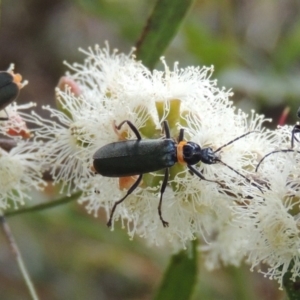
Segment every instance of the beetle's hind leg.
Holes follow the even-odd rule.
[[[162,216],[162,211],[161,211],[163,195],[166,187],[167,185],[169,174],[169,170],[167,167],[165,170],[165,173],[163,181],[161,188],[160,195],[160,199],[158,207],[158,212],[160,219],[162,222],[164,227],[168,227],[169,225],[169,223],[164,220]]]
[[[128,120],[126,120],[122,121],[119,125],[115,125],[115,128],[118,130],[120,130],[122,126],[126,123],[128,124],[128,125],[135,134],[138,140],[141,140],[142,138],[139,132],[139,131],[132,122]]]
[[[127,192],[125,196],[121,199],[115,202],[112,209],[109,220],[107,223],[107,226],[110,227],[111,227],[113,216],[117,206],[121,203],[137,188],[140,183],[142,178],[142,174],[141,174],[136,181],[130,188]]]

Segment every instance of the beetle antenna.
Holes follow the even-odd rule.
[[[263,191],[260,186],[257,185],[257,184],[253,182],[248,178],[236,170],[232,167],[225,163],[219,159],[217,159],[217,161],[224,165],[231,170],[237,174],[242,177],[249,183],[257,188],[263,193]]]
[[[213,152],[215,153],[219,152],[219,151],[225,147],[226,147],[231,144],[240,139],[250,134],[255,132],[258,133],[260,132],[258,131],[250,131],[246,133],[240,136],[239,136],[236,138],[223,145]],[[300,126],[298,127],[300,128]],[[300,133],[300,129],[299,130]]]
[[[279,150],[273,151],[267,154],[261,159],[256,167],[255,172],[257,172],[259,167],[261,164],[265,159],[266,158],[271,155],[275,153],[278,153],[283,152],[281,153],[295,152],[300,153],[300,151],[295,150],[291,149],[283,149]]]
[[[266,157],[267,157],[275,153],[283,152],[281,153],[295,152],[300,153],[300,151],[291,149],[283,149],[279,150],[273,151],[267,154],[261,159],[256,167],[255,172],[257,172],[259,167]],[[291,148],[294,148],[294,141],[300,142],[296,136],[297,133],[300,133],[300,125],[298,124],[297,124],[293,127],[291,137]],[[298,117],[300,117],[300,106],[297,113]]]

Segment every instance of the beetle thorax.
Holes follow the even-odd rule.
[[[187,164],[192,165],[196,164],[201,161],[202,162],[206,164],[215,164],[219,159],[219,155],[215,154],[211,147],[201,149],[201,147],[197,144],[193,142],[187,142],[183,147],[182,151],[183,151],[182,155],[184,160]]]
[[[189,165],[193,165],[197,163],[201,160],[202,156],[201,155],[201,147],[197,144],[193,142],[188,142],[183,146],[182,150],[183,160]]]

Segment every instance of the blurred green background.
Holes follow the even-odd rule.
[[[218,79],[219,85],[234,90],[233,102],[248,113],[252,109],[273,119],[274,123],[267,125],[275,128],[282,112],[287,106],[292,109],[287,121],[290,125],[296,122],[296,112],[300,103],[300,2],[296,0],[275,1],[269,0],[255,1],[209,0],[196,1],[175,38],[164,54],[169,65],[178,60],[182,68],[188,65],[215,65],[214,78]],[[106,228],[106,216],[101,212],[97,220],[86,213],[83,207],[73,203],[67,206],[29,215],[11,218],[9,222],[19,244],[41,299],[150,299],[159,284],[171,254],[171,250],[146,246],[144,241],[136,237],[130,242],[126,233],[119,225],[113,233]],[[54,105],[54,87],[66,70],[61,61],[82,62],[84,56],[78,52],[78,47],[86,48],[98,44],[103,46],[106,39],[112,48],[117,48],[122,52],[128,53],[139,37],[155,2],[147,0],[60,0],[2,0],[1,7],[0,47],[0,70],[6,70],[11,62],[16,63],[16,71],[22,74],[30,83],[21,93],[18,103],[34,101],[40,106],[47,103]],[[239,299],[235,284],[236,280],[248,291],[249,299],[282,299],[283,293],[278,290],[278,285],[259,274],[248,272],[248,265],[238,269],[228,268],[208,273],[203,267],[200,259],[200,273],[194,299]],[[0,299],[30,299],[4,238],[0,235]],[[54,190],[50,188],[47,195],[49,199],[57,197]],[[46,195],[36,195],[37,202],[43,201]],[[163,68],[159,62],[156,68]]]

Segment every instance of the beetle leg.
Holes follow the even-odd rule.
[[[163,123],[164,126],[165,136],[167,139],[170,138],[170,131],[169,126],[167,121],[165,120]]]
[[[178,138],[178,143],[182,141],[183,141],[184,137],[184,129],[180,129],[179,135]]]
[[[107,223],[107,226],[110,227],[111,227],[113,216],[117,206],[121,203],[137,188],[140,183],[142,178],[142,174],[141,174],[136,181],[130,188],[127,192],[125,196],[121,199],[115,202],[112,209],[109,220]]]
[[[122,140],[126,140],[126,138],[119,132],[117,128],[116,122],[115,120],[111,123],[113,123],[113,129],[115,133],[118,137],[120,141]]]
[[[161,188],[160,195],[160,199],[158,207],[158,212],[160,219],[162,222],[164,227],[168,227],[169,225],[169,223],[164,220],[162,216],[162,213],[161,208],[162,204],[163,194],[167,185],[169,174],[169,169],[167,168],[166,167],[165,172],[164,179]]]
[[[300,125],[298,124],[297,124],[293,127],[292,132],[291,147],[292,149],[294,146],[294,141],[295,139],[298,143],[300,141],[296,138],[295,134],[298,133],[300,133]]]
[[[128,124],[128,125],[135,134],[138,140],[141,140],[142,138],[138,130],[133,123],[128,120],[125,120],[122,122],[117,126],[116,127],[119,131],[125,122],[126,123]]]
[[[197,176],[201,179],[209,182],[213,182],[218,184],[222,187],[224,187],[224,185],[220,182],[219,181],[206,179],[201,172],[200,172],[190,165],[187,165],[187,166],[191,172]]]

